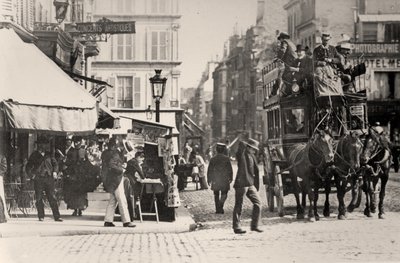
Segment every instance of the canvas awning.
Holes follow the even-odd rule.
[[[50,59],[38,49],[35,45],[23,42],[13,29],[4,28],[0,30],[0,71],[0,106],[4,113],[5,128],[11,130],[38,131],[63,134],[67,133],[84,134],[94,133],[98,119],[96,99],[87,92],[66,74]]]

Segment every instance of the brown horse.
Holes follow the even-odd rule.
[[[296,199],[297,209],[297,219],[304,219],[304,209],[300,202],[299,196],[300,188],[304,194],[308,195],[310,204],[308,216],[311,221],[315,221],[316,210],[313,186],[315,187],[315,182],[316,178],[315,170],[323,167],[333,161],[334,156],[333,143],[333,139],[331,135],[325,131],[317,130],[314,135],[308,143],[295,145],[290,151],[289,155],[290,173],[292,177],[292,181],[294,184],[294,194]],[[297,180],[297,177],[301,178],[302,182],[300,186]]]
[[[328,175],[325,181],[325,192],[326,198],[324,208],[324,216],[329,218],[330,212],[329,196],[331,188],[331,177],[334,177],[335,184],[337,191],[337,196],[339,205],[338,208],[338,219],[345,219],[346,213],[346,207],[344,201],[344,196],[348,189],[347,184],[353,185],[356,178],[358,178],[358,171],[360,167],[360,158],[363,144],[356,133],[348,133],[341,137],[338,141],[333,165],[327,168],[326,174]]]
[[[361,157],[363,176],[363,185],[362,187],[366,197],[366,205],[363,213],[368,217],[372,217],[371,213],[375,213],[376,209],[376,202],[378,190],[377,185],[380,179],[381,184],[379,193],[378,216],[380,219],[384,219],[384,210],[383,203],[385,195],[386,185],[389,179],[389,175],[391,155],[388,139],[383,135],[379,134],[371,127],[365,141]]]

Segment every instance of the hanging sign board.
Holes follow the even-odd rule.
[[[76,23],[76,30],[83,34],[128,34],[135,33],[135,21],[114,22],[110,21],[101,21],[97,22],[94,22]]]
[[[158,143],[158,138],[166,135],[171,133],[172,129],[172,127],[165,126],[148,122],[146,122],[138,120],[133,120],[132,123],[132,132],[135,133],[139,133],[143,135],[145,139],[146,142],[149,142]]]

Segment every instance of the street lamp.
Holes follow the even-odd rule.
[[[156,109],[156,122],[160,122],[160,100],[164,95],[167,78],[161,78],[161,69],[155,69],[156,75],[155,75],[149,79],[152,89],[152,95],[154,99],[155,97]]]
[[[146,116],[147,120],[151,120],[152,119],[153,111],[152,112],[151,107],[149,104],[148,107],[146,110]]]

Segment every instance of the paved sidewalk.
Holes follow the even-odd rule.
[[[36,214],[32,213],[29,217],[25,217],[21,214],[18,214],[18,218],[12,218],[6,223],[0,225],[0,237],[4,238],[11,237],[42,236],[59,236],[82,235],[113,234],[146,233],[179,233],[188,232],[195,229],[196,225],[186,208],[182,206],[176,209],[176,220],[173,222],[166,222],[160,221],[158,224],[155,219],[145,220],[142,222],[134,220],[135,228],[126,228],[122,227],[122,222],[118,221],[114,222],[117,227],[104,227],[104,213],[92,213],[86,212],[82,217],[71,217],[71,210],[61,210],[60,213],[65,222],[55,222],[49,210],[44,221],[38,221]],[[120,218],[117,214],[116,219]]]

